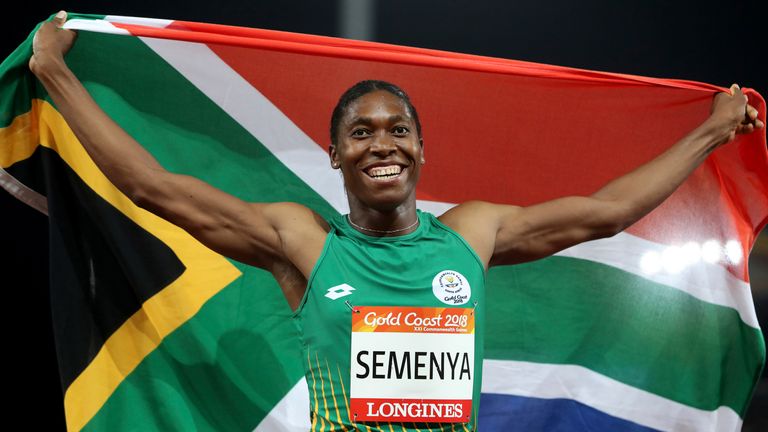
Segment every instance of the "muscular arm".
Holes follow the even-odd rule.
[[[169,173],[136,141],[102,111],[65,63],[64,56],[75,40],[74,32],[57,29],[66,19],[57,17],[53,22],[45,23],[36,34],[33,44],[34,55],[30,61],[30,68],[44,86],[56,104],[57,108],[96,164],[115,186],[136,204],[181,227],[213,250],[243,262],[270,270],[277,262],[283,267],[286,260],[291,263],[306,277],[314,264],[313,254],[319,255],[327,228],[324,221],[312,211],[300,205],[291,203],[247,203],[193,177]]]
[[[628,227],[654,209],[673,193],[679,186],[706,158],[717,147],[733,139],[736,133],[747,133],[764,126],[757,118],[757,111],[750,106],[738,86],[731,86],[732,96],[722,92],[715,97],[712,113],[708,119],[659,156],[631,172],[612,181],[589,197],[566,197],[527,207],[500,205],[483,202],[470,202],[459,206],[446,213],[441,219],[464,235],[488,266],[518,263],[542,258],[574,245],[590,240],[612,236]]]

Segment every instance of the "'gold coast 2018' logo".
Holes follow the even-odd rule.
[[[445,270],[438,273],[434,278],[432,284],[433,292],[437,299],[446,304],[453,305],[458,305],[467,303],[471,296],[471,288],[466,278],[458,272],[450,270]]]

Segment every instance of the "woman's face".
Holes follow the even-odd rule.
[[[422,145],[416,129],[416,125],[405,103],[397,96],[387,91],[379,90],[361,96],[349,105],[340,123],[337,145],[331,147],[330,153],[332,165],[342,170],[347,191],[349,195],[364,205],[383,211],[392,210],[410,198],[415,199],[415,187],[419,177],[421,166],[424,162]]]

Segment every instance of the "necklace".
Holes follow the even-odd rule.
[[[351,221],[349,214],[347,214],[347,219],[350,224],[359,229],[371,232],[386,234],[389,234],[398,232],[405,231],[412,228],[417,225],[419,222],[418,216],[415,222],[408,226],[404,228],[393,230],[379,230],[363,227]]]

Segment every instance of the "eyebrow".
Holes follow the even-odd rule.
[[[373,124],[373,120],[371,117],[359,116],[353,119],[349,124],[354,125],[358,124],[369,125]],[[396,114],[388,117],[388,123],[392,123],[411,120],[410,119],[399,114]]]

